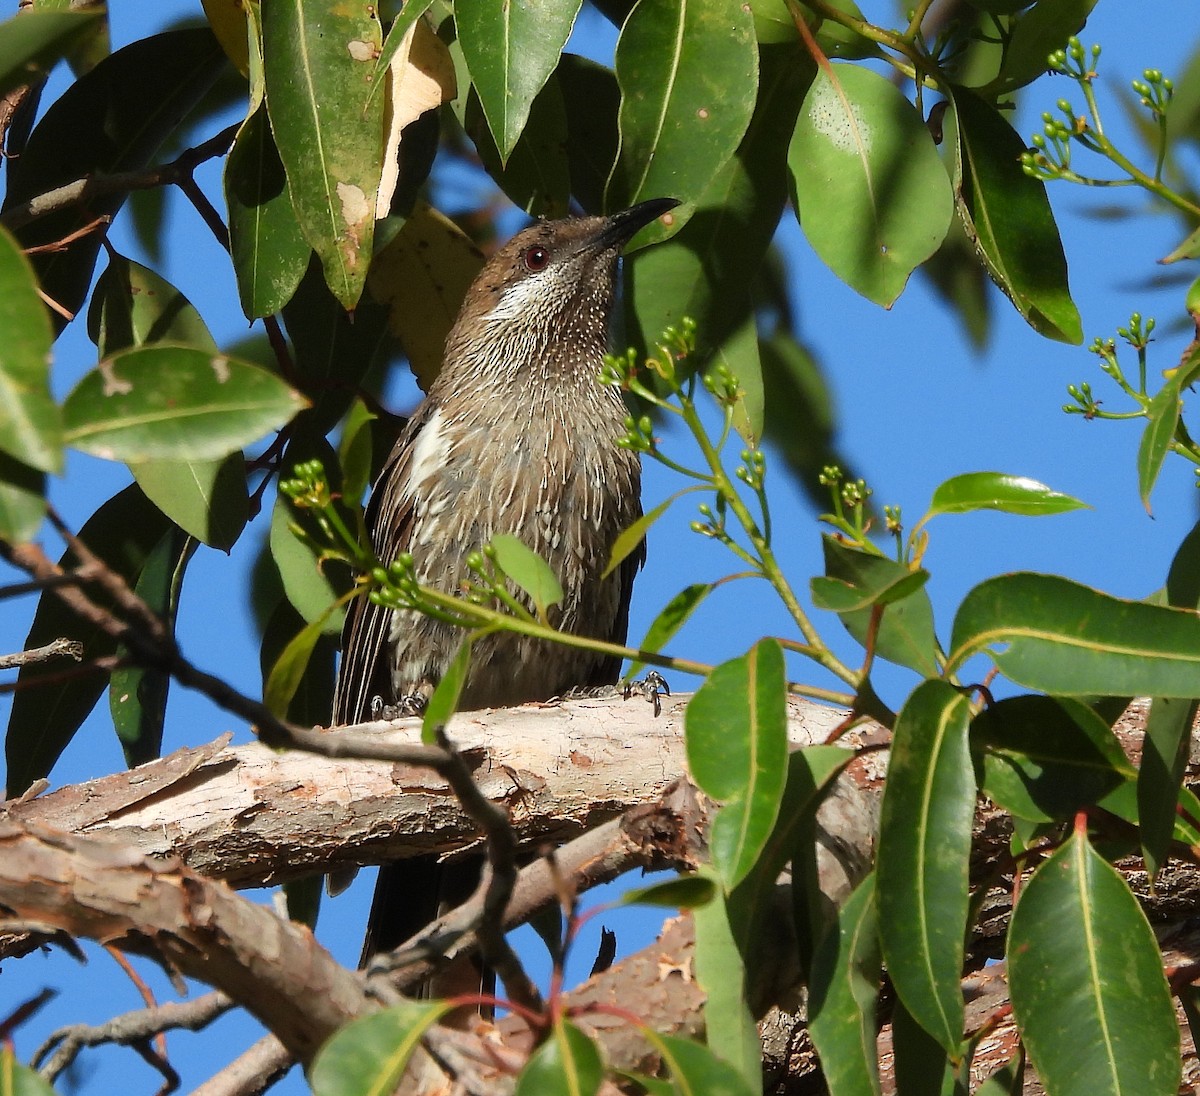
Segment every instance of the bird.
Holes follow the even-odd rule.
[[[386,565],[404,554],[411,556],[416,581],[448,593],[462,592],[471,576],[466,561],[499,534],[512,534],[547,561],[559,580],[564,597],[548,610],[549,623],[562,631],[624,644],[634,577],[645,559],[644,543],[605,576],[615,539],[641,517],[639,455],[616,443],[625,432],[628,412],[617,388],[599,382],[617,296],[618,258],[633,235],[680,203],[660,197],[616,213],[537,222],[521,231],[491,256],[469,288],[446,340],[441,370],[402,431],[374,484],[365,513],[373,552]],[[333,710],[334,726],[421,712],[460,647],[465,633],[451,623],[356,598],[345,620]],[[462,710],[510,706],[616,684],[620,658],[511,633],[493,632],[475,641],[458,706]],[[480,875],[427,856],[382,865],[369,918],[362,960],[396,947],[426,927],[447,904],[466,899]]]

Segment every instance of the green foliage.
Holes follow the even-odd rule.
[[[1087,504],[1017,472],[965,470],[936,487],[915,523],[873,498],[834,446],[835,424],[821,373],[782,290],[772,239],[793,215],[822,263],[865,299],[890,308],[916,272],[973,289],[949,298],[978,335],[983,272],[1037,335],[1075,345],[1084,340],[1047,183],[1136,187],[1186,222],[1168,263],[1200,258],[1200,204],[1170,154],[1187,83],[1148,68],[1131,84],[1147,154],[1116,147],[1100,120],[1096,48],[1077,39],[1095,0],[970,0],[952,25],[934,25],[923,0],[896,27],[872,22],[852,0],[647,0],[597,3],[620,27],[610,64],[563,52],[582,6],[577,0],[535,6],[420,0],[398,5],[273,0],[204,6],[212,25],[142,38],[103,58],[97,17],[38,9],[0,24],[0,93],[37,79],[69,55],[81,73],[39,118],[8,171],[0,228],[0,537],[7,551],[36,538],[67,448],[125,464],[136,483],[96,505],[79,536],[173,631],[190,561],[207,547],[230,551],[256,522],[269,552],[261,581],[264,700],[273,713],[309,725],[327,720],[337,634],[351,598],[430,615],[461,629],[461,647],[426,709],[426,743],[457,708],[477,638],[502,629],[647,665],[704,675],[684,720],[690,777],[716,805],[702,871],[628,895],[627,901],[693,910],[707,1044],[644,1029],[662,1075],[638,1080],[648,1092],[748,1093],[761,1087],[755,1019],[797,985],[778,985],[793,947],[827,1088],[836,1096],[880,1091],[877,1023],[891,1023],[899,1091],[961,1091],[983,1029],[967,1031],[962,985],[983,898],[1025,873],[1005,941],[1020,1050],[980,1091],[1015,1092],[1025,1052],[1052,1093],[1173,1093],[1180,1075],[1173,991],[1195,1017],[1194,989],[1167,984],[1151,928],[1109,857],[1140,852],[1149,876],[1200,848],[1200,801],[1182,782],[1200,691],[1200,533],[1180,546],[1163,597],[1129,602],[1060,575],[1011,573],[979,581],[940,632],[929,594],[934,530],[980,509],[1019,518],[1062,516]],[[521,539],[501,536],[468,561],[469,583],[454,594],[420,585],[413,558],[377,559],[364,543],[361,498],[397,430],[376,404],[402,357],[426,390],[437,374],[447,333],[495,229],[492,190],[455,221],[434,206],[466,166],[532,213],[610,212],[645,198],[676,197],[681,205],[641,233],[626,264],[625,327],[633,348],[607,359],[600,381],[630,397],[623,445],[678,475],[682,485],[615,541],[609,572],[638,553],[649,530],[693,504],[692,532],[729,552],[737,571],[713,578],[687,574],[636,647],[556,632],[560,579]],[[159,753],[170,677],[109,631],[78,621],[49,590],[32,616],[30,648],[67,634],[81,640],[91,670],[46,688],[46,667],[23,667],[6,740],[10,796],[48,774],[107,686],[114,730],[130,765]],[[103,228],[133,189],[175,185],[229,251],[230,294],[247,318],[267,321],[268,362],[218,346],[198,309],[158,273],[107,247]],[[1070,386],[1068,412],[1097,420],[1143,419],[1136,487],[1146,508],[1169,456],[1200,464],[1187,413],[1200,362],[1195,343],[1151,363],[1153,320],[1139,315],[1089,348],[1128,406],[1111,410],[1085,380]],[[848,732],[869,716],[891,733],[875,860],[838,903],[818,890],[816,813],[857,751]],[[393,1091],[424,1031],[446,1014],[445,1003],[407,1002],[344,1028],[309,1067],[316,1093]],[[670,651],[713,593],[749,577],[769,586],[784,611],[783,633],[714,668]],[[534,1042],[516,1092],[591,1092],[616,1075],[556,984],[544,1014],[529,1013]],[[771,510],[768,436],[812,495],[827,494],[822,575],[791,575]],[[64,399],[50,385],[54,333],[84,308],[97,356]],[[788,752],[789,695],[838,704],[849,712],[828,743]],[[1066,89],[1027,148],[1007,109],[1048,67]],[[1012,862],[983,865],[971,825],[982,797],[1012,830]],[[1131,762],[1111,724],[1132,695],[1152,697],[1142,755]],[[400,118],[402,78],[435,72],[438,103]],[[210,88],[221,79],[239,95],[239,124],[211,134]],[[216,209],[192,174],[204,160],[226,157]],[[909,687],[896,714],[875,691],[883,663]],[[40,1082],[4,1053],[5,1091],[39,1091]],[[776,880],[790,868],[792,908],[779,913]],[[895,994],[885,1017],[878,998],[884,969]],[[604,1020],[634,1024],[638,1001]],[[572,909],[557,960],[581,921]],[[1198,282],[1184,302],[1200,318]]]

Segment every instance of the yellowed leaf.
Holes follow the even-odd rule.
[[[202,6],[211,28],[223,50],[237,69],[244,75],[248,74],[249,54],[245,0],[202,0]]]
[[[366,286],[373,297],[388,308],[388,327],[401,342],[420,387],[426,392],[440,369],[446,339],[467,289],[483,265],[483,257],[471,241],[451,220],[425,202],[419,202],[397,235],[373,258]]]
[[[383,164],[383,175],[377,198],[376,217],[381,219],[387,216],[398,180],[401,131],[411,122],[427,111],[455,97],[457,87],[453,63],[447,47],[423,19],[417,19],[409,29],[390,63],[387,79],[388,103],[386,120],[387,136]]]

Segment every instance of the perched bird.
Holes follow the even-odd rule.
[[[678,204],[674,199],[656,199],[615,214],[537,223],[517,234],[490,258],[468,291],[446,343],[442,370],[404,429],[375,484],[366,513],[374,551],[385,564],[410,552],[418,582],[449,592],[461,591],[469,578],[466,559],[498,534],[513,534],[548,562],[561,583],[564,599],[548,611],[551,624],[564,631],[619,643],[625,641],[632,584],[645,550],[633,553],[610,576],[602,578],[615,538],[641,515],[639,456],[617,445],[627,413],[619,392],[598,382],[615,301],[618,253],[637,231]],[[355,723],[380,715],[420,712],[464,638],[457,627],[410,611],[388,609],[359,598],[347,616],[333,711],[335,725]],[[476,641],[459,706],[464,710],[512,705],[617,682],[619,659],[501,631]],[[430,857],[383,866],[375,893],[364,956],[393,948],[426,926],[436,914],[438,868]]]

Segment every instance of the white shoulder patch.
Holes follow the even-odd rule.
[[[418,434],[413,451],[408,482],[405,486],[405,493],[411,496],[418,494],[424,481],[436,474],[444,467],[450,452],[450,441],[442,411],[438,409],[431,417]]]

